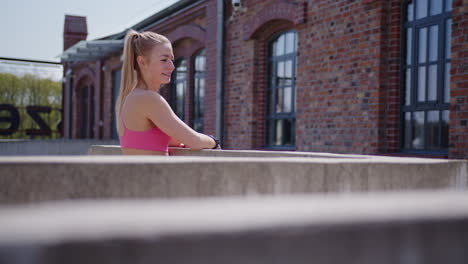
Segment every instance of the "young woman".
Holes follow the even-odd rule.
[[[119,97],[118,96],[116,107],[117,125],[120,142],[123,154],[132,155],[168,155],[168,147],[184,145],[194,150],[220,148],[218,141],[213,137],[196,132],[179,119],[166,101],[159,93],[161,85],[170,83],[172,73],[175,67],[173,63],[174,57],[170,41],[165,37],[153,32],[145,32],[139,33],[133,30],[129,30],[126,35],[124,44],[122,74]]]

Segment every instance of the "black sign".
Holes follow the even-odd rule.
[[[49,126],[42,118],[38,113],[51,113],[52,108],[48,106],[27,106],[26,110],[28,114],[32,119],[39,127],[39,129],[27,129],[26,134],[30,136],[50,136],[52,132]],[[9,112],[9,116],[0,116],[0,123],[9,123],[9,128],[0,128],[0,134],[5,136],[10,135],[18,131],[19,126],[20,122],[20,117],[19,112],[15,106],[8,104],[0,104],[0,113],[4,111]]]

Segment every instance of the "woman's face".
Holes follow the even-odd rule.
[[[158,85],[170,83],[171,79],[171,74],[175,68],[173,63],[174,57],[171,44],[169,43],[163,43],[153,47],[148,57],[144,61],[143,65],[140,64],[140,69],[142,69],[145,80],[149,82],[153,85]]]

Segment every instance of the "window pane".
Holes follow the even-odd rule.
[[[417,99],[418,97],[418,102],[425,101],[426,99],[426,67],[424,66],[418,68],[418,92]]]
[[[200,61],[201,66],[200,67],[200,71],[205,71],[206,69],[206,58],[205,56],[201,56]]]
[[[194,105],[194,119],[195,119],[199,118],[200,114],[199,113],[199,91],[198,80],[195,80],[194,95],[193,101]]]
[[[275,106],[276,113],[280,113],[284,111],[283,110],[282,108],[284,95],[283,94],[283,88],[280,88],[276,89],[276,108]]]
[[[198,132],[202,132],[203,130],[203,128],[202,123],[200,119],[196,119],[195,121],[194,119],[194,130]]]
[[[292,143],[292,124],[291,120],[286,119],[284,120],[283,121],[283,137],[282,142],[283,140],[283,145],[291,145]]]
[[[283,111],[286,112],[291,112],[292,108],[292,89],[291,87],[287,87],[285,88],[284,89],[284,106]]]
[[[406,112],[404,118],[404,148],[406,149],[410,149],[411,147],[411,132],[412,128],[411,121],[411,112]]]
[[[451,11],[452,9],[452,0],[446,0],[446,8],[445,6],[446,10],[447,11]]]
[[[406,79],[405,96],[405,105],[410,105],[411,103],[411,69],[407,69],[406,72]]]
[[[431,65],[430,67],[429,65],[428,86],[428,99],[429,101],[433,101],[437,100],[437,65]]]
[[[449,103],[450,101],[450,63],[446,63],[444,77],[444,101],[445,103]]]
[[[407,31],[407,52],[406,56],[407,60],[407,65],[410,65],[412,60],[412,28],[408,28]]]
[[[413,12],[414,8],[414,4],[412,3],[410,4],[408,4],[407,9],[407,19],[408,21],[412,21],[414,16],[413,14],[414,14]]]
[[[286,54],[291,53],[293,53],[295,50],[295,34],[294,32],[290,32],[286,34]]]
[[[415,149],[423,149],[424,145],[424,112],[415,112],[413,113],[414,123],[413,136],[412,143],[412,147]]]
[[[436,15],[441,13],[442,11],[442,0],[431,0],[430,16],[431,15]]]
[[[277,69],[277,76],[280,78],[284,78],[285,76],[285,72],[284,68],[285,64],[284,61],[280,61],[282,62],[278,62]]]
[[[438,25],[435,25],[430,27],[429,46],[429,60],[432,61],[436,61],[438,58]]]
[[[285,64],[282,60],[281,62],[278,62],[277,67],[277,84],[278,86],[282,86],[285,85],[285,71],[284,66],[285,68]]]
[[[187,69],[186,60],[180,60],[182,61],[178,61],[180,62],[178,63],[176,71],[186,71]]]
[[[426,52],[427,42],[427,28],[420,28],[419,31],[419,41],[418,58],[419,63],[423,63],[426,62],[426,56],[427,50]]]
[[[428,0],[416,0],[416,19],[419,19],[427,16],[428,6]]]
[[[184,102],[185,84],[182,82],[178,82],[177,85],[176,97],[177,103],[176,101],[178,115],[179,117],[182,116],[183,112],[183,106]]]
[[[205,88],[205,79],[203,78],[201,78],[199,84],[200,82],[199,93],[199,101],[200,111],[200,115],[203,116],[204,110],[204,105],[203,100],[204,102]]]
[[[452,20],[450,19],[448,19],[446,23],[446,28],[445,45],[445,55],[446,59],[449,59],[451,56],[451,32]]]
[[[440,139],[439,124],[439,111],[428,111],[427,114],[428,114],[427,119],[427,129],[428,137],[427,148],[430,149],[436,149],[440,148],[440,144],[439,139]]]
[[[206,63],[206,57],[204,55],[204,49],[200,54],[196,56],[195,61],[195,71],[205,71]]]
[[[449,124],[449,111],[447,110],[443,111],[442,112],[441,133],[441,147],[444,148],[448,148],[448,142]]]
[[[289,60],[285,62],[285,84],[283,85],[292,85],[292,74],[293,68],[292,70],[293,65],[292,64],[292,60]]]
[[[179,80],[184,80],[186,77],[186,73],[184,72],[177,72],[176,75],[176,79]]]
[[[200,71],[200,58],[198,55],[195,59],[195,71]]]
[[[276,46],[276,53],[275,51],[276,56],[279,56],[284,54],[285,44],[285,34],[284,34],[280,36],[277,41],[278,42]]]
[[[276,120],[276,130],[275,145],[282,145],[283,133],[284,130],[283,125],[283,120]]]

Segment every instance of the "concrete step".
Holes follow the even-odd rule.
[[[467,170],[467,162],[463,160],[449,160],[383,157],[359,158],[253,157],[196,157],[172,156],[166,157],[144,156],[108,156],[26,156],[6,157],[0,158],[0,204],[30,203],[42,201],[75,199],[146,198],[169,198],[231,196],[235,195],[252,196],[271,194],[317,193],[339,193],[403,190],[446,189],[459,189],[464,190],[468,189]]]
[[[300,264],[304,263],[393,264],[397,263],[426,264],[438,263],[468,264],[468,193],[459,191],[413,192],[365,193],[342,195],[307,195],[246,198],[220,198],[161,200],[146,200],[72,201],[12,207],[0,207],[0,263],[60,264],[65,263],[159,263],[198,264],[223,263],[266,264],[277,263]]]

